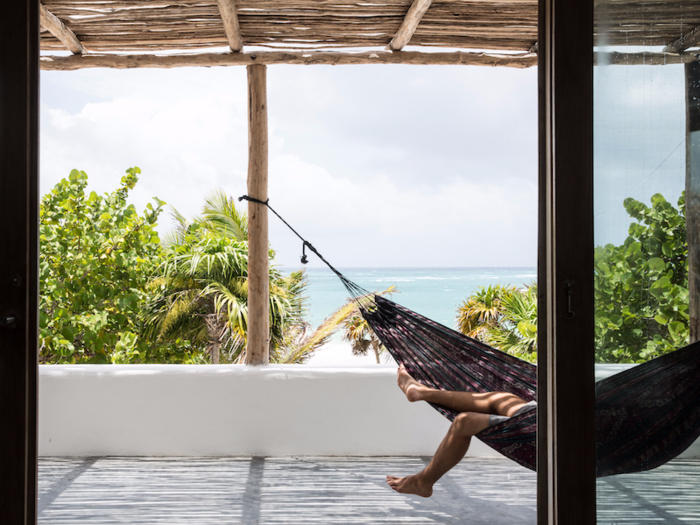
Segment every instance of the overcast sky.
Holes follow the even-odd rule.
[[[603,245],[608,243],[621,244],[627,236],[631,219],[623,207],[624,198],[631,197],[650,205],[650,197],[659,192],[675,206],[685,186],[685,82],[683,65],[646,66],[624,66],[615,65],[594,68],[594,113],[595,233],[596,244]]]
[[[270,204],[337,267],[393,266],[398,267],[536,266],[537,186],[537,68],[526,69],[444,66],[272,66],[267,68],[270,141]],[[205,194],[218,187],[235,197],[246,193],[247,154],[246,71],[242,66],[228,68],[119,71],[100,69],[65,72],[41,72],[41,180],[44,193],[74,168],[87,171],[92,189],[99,192],[114,190],[127,167],[139,166],[143,173],[132,200],[140,210],[155,195],[189,217],[199,213]],[[271,215],[271,242],[281,266],[298,267],[302,244]],[[170,217],[162,217],[160,231],[170,227]],[[312,256],[312,266],[322,265]]]

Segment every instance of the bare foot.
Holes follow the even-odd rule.
[[[413,494],[423,497],[430,497],[433,492],[432,485],[427,485],[421,481],[419,475],[412,475],[401,478],[387,475],[386,478],[388,483],[391,488],[400,493]]]
[[[401,365],[398,370],[397,379],[398,385],[411,403],[423,399],[422,394],[430,389],[426,386],[422,385],[412,378],[403,365]]]

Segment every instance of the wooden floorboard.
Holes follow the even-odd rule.
[[[41,458],[39,470],[39,523],[44,525],[173,524],[219,525],[224,524],[264,525],[281,524],[453,524],[487,525],[536,524],[535,474],[507,460],[476,458],[466,458],[436,485],[434,496],[428,499],[397,494],[386,487],[385,474],[406,475],[422,469],[430,458],[347,458],[325,457],[275,458]],[[635,524],[658,523],[700,523],[700,461],[677,461],[649,473],[610,477],[598,481],[598,523]]]

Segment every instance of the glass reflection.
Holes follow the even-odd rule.
[[[700,472],[700,440],[693,442],[700,429],[700,350],[680,350],[699,338],[700,290],[696,290],[694,269],[700,262],[700,218],[700,67],[697,62],[698,44],[681,37],[700,27],[700,3],[683,4],[611,1],[596,2],[596,63],[594,74],[595,288],[596,314],[595,338],[596,380],[622,373],[617,385],[611,379],[597,384],[598,473],[633,472],[600,477],[597,484],[598,524],[700,523],[700,487],[695,480]]]

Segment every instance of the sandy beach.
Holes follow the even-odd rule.
[[[376,366],[397,366],[393,359],[386,360],[384,354],[381,355],[381,365],[377,365],[374,353],[370,351],[366,356],[353,356],[350,343],[339,341],[331,341],[315,353],[306,363],[307,365],[318,366],[339,366],[346,367],[375,365]]]

